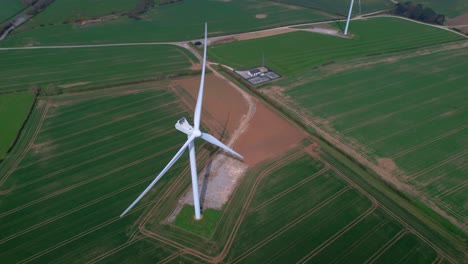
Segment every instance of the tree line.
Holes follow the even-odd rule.
[[[444,24],[446,20],[444,14],[438,14],[432,9],[428,7],[425,7],[421,4],[417,4],[410,2],[412,1],[408,1],[404,3],[399,3],[395,5],[394,9],[392,11],[393,14],[424,22],[426,23],[430,23],[442,25]]]

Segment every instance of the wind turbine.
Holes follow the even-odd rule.
[[[346,24],[345,28],[344,35],[347,35],[349,24],[352,13],[353,6],[354,2],[354,0],[351,0],[350,6],[349,10]]]
[[[242,156],[211,135],[200,131],[200,122],[203,96],[205,73],[206,64],[207,42],[207,23],[205,23],[204,49],[203,58],[202,72],[198,97],[195,108],[194,119],[194,126],[192,127],[184,117],[178,120],[175,125],[176,129],[186,134],[188,139],[160,173],[126,210],[119,216],[122,217],[137,204],[158,181],[173,165],[181,156],[186,149],[189,149],[190,164],[191,172],[193,194],[193,198],[195,213],[195,220],[201,220],[198,186],[198,179],[196,162],[195,147],[194,141],[196,138],[200,138],[210,143],[219,147],[241,159],[243,158]]]

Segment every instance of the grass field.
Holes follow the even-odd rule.
[[[464,39],[462,37],[444,30],[430,27],[397,18],[381,17],[365,20],[353,21],[350,26],[350,31],[355,37],[351,39],[342,38],[303,31],[294,32],[265,38],[233,42],[209,46],[209,57],[216,61],[238,69],[247,69],[261,64],[261,55],[263,50],[265,57],[265,65],[283,75],[290,77],[296,76],[303,73],[311,68],[338,61],[363,56],[368,56],[405,50]]]
[[[7,39],[0,44],[4,46],[22,46],[31,43],[35,45],[80,44],[101,43],[140,42],[163,41],[179,41],[202,38],[204,21],[209,23],[209,36],[248,31],[274,27],[282,25],[333,19],[334,15],[303,8],[293,8],[267,1],[255,0],[226,1],[208,0],[187,0],[180,3],[167,5],[152,9],[140,20],[134,20],[126,17],[122,17],[102,23],[95,24],[85,27],[68,24],[69,25],[59,24],[52,26],[30,28],[27,23],[16,31]],[[265,18],[256,18],[256,14],[267,14]],[[175,20],[174,17],[184,17],[183,20]]]
[[[350,5],[350,0],[337,0],[333,1],[321,0],[272,0],[278,2],[310,8],[323,10],[328,12],[340,14],[347,17]],[[386,0],[361,0],[361,14],[384,10],[391,8],[394,4],[390,1]],[[353,12],[354,16],[359,14],[359,9],[358,0],[354,2]]]
[[[0,133],[0,161],[2,160],[7,152],[10,148],[17,137],[20,129],[22,127],[25,120],[33,103],[34,99],[34,94],[27,92],[22,93],[0,94],[0,122],[1,126]]]
[[[202,215],[203,219],[202,221],[198,221],[194,219],[194,206],[185,205],[181,210],[177,216],[177,217],[173,223],[174,225],[194,233],[205,237],[209,238],[216,227],[216,225],[219,221],[219,219],[222,215],[220,211],[212,209],[207,209],[203,210]]]
[[[177,46],[161,45],[150,45],[148,46],[129,46],[101,47],[66,49],[0,50],[3,63],[0,66],[1,91],[16,90],[25,90],[37,85],[44,87],[50,84],[67,89],[72,89],[95,86],[146,79],[152,79],[173,74],[190,73],[190,66],[198,61],[193,55],[186,50]]]
[[[465,205],[467,198],[467,160],[466,143],[467,133],[466,120],[468,113],[466,106],[468,92],[466,84],[468,80],[464,70],[468,67],[468,48],[456,48],[448,51],[441,50],[429,54],[417,56],[407,53],[391,57],[380,56],[380,63],[373,64],[371,60],[353,61],[324,67],[308,73],[309,78],[293,79],[286,80],[279,84],[288,87],[284,92],[288,99],[288,107],[314,123],[322,129],[348,146],[358,151],[371,162],[388,170],[402,182],[414,189],[410,194],[440,208],[462,226],[466,223],[468,212]]]
[[[63,24],[64,21],[71,22],[82,20],[87,20],[100,17],[107,16],[107,15],[123,13],[135,7],[140,0],[101,0],[97,1],[93,0],[61,0],[59,1],[55,1],[44,10],[27,23],[27,27],[37,27],[41,25],[48,26],[54,24]]]
[[[27,6],[20,1],[22,0],[2,0],[1,2],[0,15],[0,23],[12,17],[26,7]]]

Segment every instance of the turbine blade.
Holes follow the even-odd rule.
[[[184,151],[193,140],[194,140],[195,136],[191,136],[179,150],[166,166],[160,173],[148,186],[137,198],[120,216],[121,218],[138,203],[147,193],[158,181],[173,165],[181,156]]]
[[[201,116],[202,104],[203,97],[204,85],[205,76],[207,49],[207,23],[205,23],[205,27],[204,46],[203,60],[202,67],[202,72],[199,90],[198,96],[195,109],[194,118],[194,126],[195,130],[199,130]]]
[[[206,133],[202,133],[201,136],[202,139],[221,148],[230,153],[236,156],[241,159],[243,159],[243,156],[242,156],[227,146],[217,139],[211,135]]]

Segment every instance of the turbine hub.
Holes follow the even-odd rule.
[[[192,135],[194,135],[196,137],[200,137],[201,135],[201,131],[199,130],[193,130]]]

